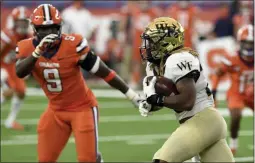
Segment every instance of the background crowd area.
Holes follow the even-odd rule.
[[[123,77],[130,86],[137,89],[141,88],[141,82],[145,72],[143,63],[140,56],[139,47],[141,43],[140,36],[146,25],[153,19],[160,16],[168,16],[177,19],[185,29],[185,45],[193,48],[199,52],[207,77],[210,78],[210,74],[213,70],[222,56],[229,55],[235,55],[235,41],[236,31],[243,25],[251,23],[254,24],[253,20],[253,1],[236,0],[230,1],[176,1],[54,1],[50,0],[46,2],[51,3],[60,10],[64,21],[62,29],[63,33],[79,33],[88,40],[91,47],[106,63],[109,67],[113,69]],[[3,1],[1,7],[1,30],[5,27],[12,26],[8,20],[8,15],[14,7],[21,5],[27,6],[31,12],[38,4],[46,3],[43,1]],[[95,83],[98,87],[98,81],[100,86],[106,83],[92,76],[84,71],[84,76],[88,83]],[[227,81],[223,81],[222,89],[226,88]],[[28,83],[33,82],[33,78],[29,77]]]

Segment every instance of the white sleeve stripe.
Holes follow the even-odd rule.
[[[87,46],[88,46],[88,43],[86,39],[85,38],[81,41],[83,42],[77,47],[76,48],[76,52],[79,52]]]
[[[233,65],[232,64],[230,60],[229,62],[229,60],[225,58],[221,58],[221,62],[226,65],[229,66]]]
[[[2,30],[1,33],[1,39],[7,43],[10,43],[11,41],[11,40]]]
[[[97,55],[97,59],[94,65],[90,71],[90,72],[94,74],[95,73],[98,71],[100,63],[100,59]]]

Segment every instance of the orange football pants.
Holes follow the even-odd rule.
[[[79,162],[96,162],[97,152],[98,154],[97,147],[98,147],[97,142],[98,134],[97,127],[98,115],[98,111],[96,107],[91,108],[84,108],[84,110],[79,112],[57,111],[53,111],[52,109],[48,108],[41,116],[39,123],[37,127],[38,137],[38,148],[37,146],[38,154],[38,158],[39,162],[56,162],[61,152],[68,141],[71,134],[73,132],[75,140],[77,156]]]
[[[26,87],[24,79],[18,78],[16,74],[15,65],[16,64],[2,64],[1,67],[5,69],[7,71],[8,75],[7,81],[9,86],[16,92],[21,93],[25,93],[25,91]]]

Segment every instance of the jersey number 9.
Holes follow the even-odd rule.
[[[44,69],[43,74],[45,79],[47,83],[47,89],[51,92],[61,92],[62,90],[62,85],[59,73],[60,72],[56,69]]]

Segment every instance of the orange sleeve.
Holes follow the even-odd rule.
[[[220,76],[219,76],[216,74],[212,74],[211,77],[212,90],[217,90],[218,85],[221,79]]]
[[[211,78],[212,85],[212,89],[215,90],[217,89],[219,82],[220,84],[220,80],[221,80],[223,75],[231,71],[232,64],[231,61],[226,59],[227,60],[222,61],[220,65],[216,69],[214,74],[212,74],[210,78]]]

